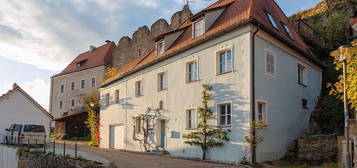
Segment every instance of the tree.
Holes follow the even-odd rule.
[[[352,42],[353,47],[344,48],[346,49],[341,49],[336,52],[331,53],[331,56],[335,57],[334,58],[334,63],[336,66],[337,71],[342,69],[342,64],[340,61],[340,54],[341,54],[345,55],[346,61],[346,67],[347,75],[346,82],[347,92],[347,96],[348,102],[351,108],[357,109],[357,56],[357,46],[356,42]],[[337,95],[339,99],[343,99],[343,75],[341,74],[338,79],[339,79],[336,83],[327,85],[331,88],[330,93],[330,94]]]
[[[91,90],[89,94],[85,97],[82,98],[83,106],[84,110],[88,113],[88,117],[85,123],[90,130],[91,138],[91,140],[90,145],[97,146],[99,145],[99,123],[98,125],[99,120],[100,102],[100,100],[99,95],[97,91]]]
[[[187,144],[200,146],[202,150],[202,160],[206,160],[206,157],[207,151],[211,148],[225,145],[224,144],[224,141],[229,141],[228,132],[230,132],[230,130],[224,130],[220,128],[213,128],[208,125],[208,121],[215,118],[213,112],[209,107],[208,104],[211,99],[211,95],[210,92],[212,91],[212,87],[208,85],[204,84],[203,86],[202,84],[203,89],[202,94],[202,105],[203,106],[198,109],[199,115],[199,119],[198,130],[194,132],[192,132],[188,134],[183,135],[184,139],[189,139],[184,142]]]
[[[110,79],[115,76],[116,76],[117,72],[116,68],[112,67],[107,67],[105,72],[103,78],[102,78],[99,80],[103,83],[109,79]]]

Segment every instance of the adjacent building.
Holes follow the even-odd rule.
[[[88,135],[88,129],[84,123],[87,117],[87,113],[83,110],[82,105],[83,105],[81,99],[91,91],[96,91],[100,84],[100,79],[103,77],[107,67],[111,66],[112,58],[112,52],[116,47],[115,42],[107,41],[107,43],[99,47],[90,46],[90,50],[83,53],[78,56],[61,72],[51,77],[50,111],[50,112],[55,118],[55,133],[59,136],[67,135],[80,137],[81,136]]]
[[[166,151],[175,156],[200,158],[201,154],[200,147],[186,145],[182,136],[197,129],[198,117],[197,110],[201,103],[201,84],[210,84],[213,88],[213,98],[210,105],[216,116],[211,122],[211,126],[232,130],[229,134],[230,140],[221,147],[212,149],[208,154],[208,159],[221,161],[238,162],[244,157],[255,159],[259,162],[278,159],[284,156],[288,143],[307,132],[310,115],[317,103],[321,87],[322,69],[320,64],[311,50],[294,28],[278,5],[274,0],[220,0],[189,18],[176,29],[160,35],[155,38],[155,49],[148,53],[135,59],[122,67],[116,77],[103,84],[100,89],[101,100],[100,123],[100,146],[104,148],[114,148],[132,151],[141,151],[145,149]],[[256,147],[247,142],[245,137],[254,137],[259,142]],[[143,141],[143,127],[147,128],[149,137],[147,141]],[[261,127],[254,127],[250,124],[254,121],[265,124]],[[142,116],[150,116],[152,121],[143,123]]]
[[[3,117],[0,117],[0,141],[5,134],[5,129],[9,128],[13,124],[22,124],[37,125],[41,125],[45,127],[47,138],[50,134],[50,124],[53,116],[49,113],[17,84],[13,84],[13,88],[6,93],[0,96],[0,115]]]

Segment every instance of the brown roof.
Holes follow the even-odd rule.
[[[352,26],[356,24],[357,24],[357,18],[352,19],[350,22],[351,27]]]
[[[20,93],[21,93],[36,106],[46,115],[50,118],[53,119],[53,116],[49,113],[37,102],[21,88],[16,84],[14,84],[14,86],[12,90],[10,90],[6,93],[0,96],[0,101],[6,97],[9,96],[16,91],[20,91]]]
[[[94,49],[92,52],[90,51],[85,52],[79,55],[62,71],[58,74],[57,74],[53,76],[58,76],[66,74],[83,70],[103,65],[110,65],[111,63],[112,57],[112,53],[116,46],[114,42],[110,42]],[[84,64],[79,67],[77,67],[77,63],[78,63],[82,62]]]
[[[116,76],[106,82],[101,86],[104,86],[124,76],[151,65],[159,61],[164,59],[200,44],[201,43],[214,38],[227,32],[235,29],[241,25],[249,23],[260,24],[261,28],[280,40],[281,40],[313,61],[316,61],[311,54],[310,48],[303,40],[301,36],[297,33],[295,29],[281,9],[274,0],[220,0],[189,18],[174,31],[180,30],[184,31],[176,40],[169,49],[159,56],[156,56],[156,52],[152,52],[147,55],[134,60],[122,68]],[[192,38],[192,28],[191,28],[193,19],[205,13],[205,11],[216,9],[226,7],[222,14],[217,19],[213,25],[202,35],[196,38]],[[274,28],[270,22],[265,11],[269,12],[273,17],[277,24],[279,29]],[[283,23],[287,25],[293,37],[291,39],[288,34],[284,29],[281,23]],[[139,64],[136,62],[142,62]]]

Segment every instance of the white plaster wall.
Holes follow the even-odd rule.
[[[0,168],[18,168],[18,162],[17,149],[15,147],[11,147],[3,145],[0,145]]]
[[[257,146],[257,161],[259,162],[279,159],[285,155],[287,146],[291,141],[304,134],[307,130],[311,113],[317,103],[321,88],[321,84],[322,72],[318,67],[314,66],[304,59],[298,54],[289,49],[285,48],[284,45],[275,41],[270,37],[265,34],[260,34],[256,39],[256,99],[267,103],[267,122],[268,128],[257,130],[258,137],[263,137],[263,141]],[[275,53],[276,67],[276,78],[265,74],[265,49],[268,48]],[[308,79],[307,88],[297,83],[297,63],[303,63],[307,70]],[[302,107],[302,100],[303,98],[308,100],[308,108],[307,110]]]
[[[0,135],[4,135],[5,133],[5,129],[10,127],[11,124],[37,124],[45,126],[45,127],[48,138],[50,134],[50,124],[51,118],[45,114],[37,106],[33,104],[33,102],[28,99],[19,91],[16,91],[11,94],[7,96],[0,101]]]
[[[123,123],[125,127],[125,150],[140,151],[139,143],[132,140],[133,130],[133,126],[132,117],[139,114],[143,114],[148,107],[158,108],[160,100],[164,101],[164,109],[162,113],[169,120],[166,125],[166,150],[172,155],[184,157],[201,157],[201,149],[195,146],[191,146],[184,144],[183,134],[190,133],[186,128],[186,110],[190,108],[196,108],[201,105],[201,84],[209,84],[213,86],[213,90],[214,98],[210,105],[215,112],[217,103],[232,102],[233,108],[233,115],[231,131],[233,132],[229,134],[231,140],[222,147],[214,149],[209,152],[208,157],[213,160],[236,162],[240,161],[243,156],[244,151],[249,145],[244,141],[244,136],[249,134],[250,106],[249,100],[250,98],[250,39],[249,26],[245,28],[232,32],[212,41],[203,44],[137,73],[123,79],[105,88],[100,90],[102,99],[106,93],[110,93],[111,106],[107,107],[103,107],[100,114],[101,122],[101,147],[109,148],[109,126],[112,124],[119,124]],[[234,70],[232,73],[216,76],[216,51],[232,46],[234,58]],[[185,69],[186,63],[197,58],[199,65],[199,81],[197,82],[186,84]],[[157,74],[166,70],[168,77],[168,90],[157,92]],[[142,80],[143,84],[143,92],[144,96],[139,97],[135,97],[135,92],[134,85],[137,80]],[[120,89],[120,104],[114,104],[114,93],[116,89]],[[180,138],[170,138],[171,131],[180,132]],[[217,121],[211,122],[215,126]]]

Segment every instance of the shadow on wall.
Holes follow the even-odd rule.
[[[107,106],[106,99],[106,95],[101,95],[100,98],[100,102],[101,108],[99,109],[104,110],[106,110],[109,106],[113,105],[118,104],[118,105],[122,106],[122,109],[134,109],[134,106],[137,106],[128,102],[132,99],[131,97],[119,99],[119,101],[120,102],[116,103],[115,97],[113,96],[109,96],[109,103]]]

